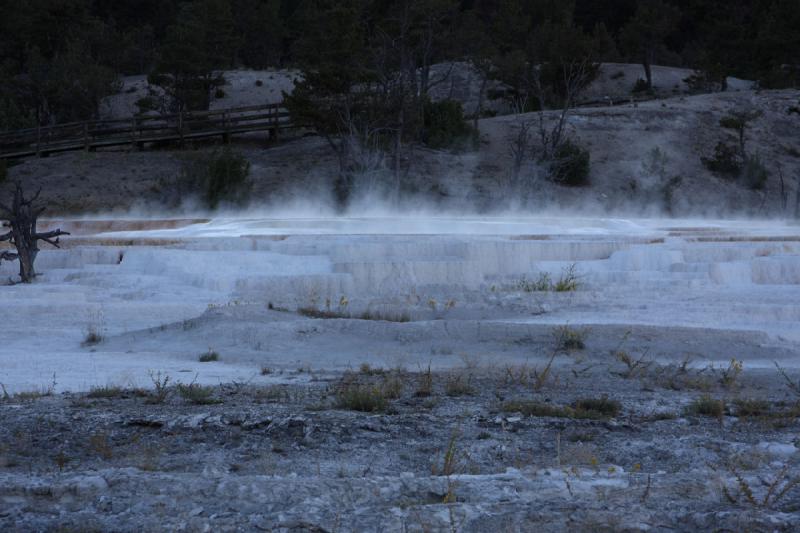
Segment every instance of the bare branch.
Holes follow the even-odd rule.
[[[24,199],[24,196],[22,196],[22,205],[31,206],[39,197],[41,193],[41,186],[34,195],[33,197],[27,200]]]
[[[58,237],[62,235],[70,235],[70,233],[58,229],[56,230],[44,233],[37,233],[34,235],[35,239],[44,241],[53,246],[60,249],[60,242]]]

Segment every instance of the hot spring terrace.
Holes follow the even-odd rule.
[[[800,366],[800,227],[777,222],[751,222],[544,218],[385,218],[271,219],[266,218],[50,221],[74,234],[64,239],[64,250],[42,250],[36,265],[41,276],[35,284],[0,287],[0,303],[7,317],[0,325],[0,360],[5,386],[22,390],[56,381],[59,388],[75,390],[112,383],[147,385],[147,371],[165,371],[212,383],[253,377],[261,366],[340,370],[360,364],[446,367],[461,364],[466,356],[492,364],[546,357],[530,346],[548,342],[556,325],[590,329],[589,343],[600,349],[612,349],[628,331],[657,358],[728,362],[734,356],[752,366]],[[546,276],[554,284],[572,272],[577,277],[577,290],[559,292],[536,286]],[[212,349],[222,355],[220,362],[198,365],[198,354]],[[4,262],[0,269],[2,280],[14,276],[16,265]],[[85,345],[88,331],[102,336],[101,343]]]

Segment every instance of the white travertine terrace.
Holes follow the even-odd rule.
[[[147,386],[147,370],[173,372],[176,377],[214,383],[251,377],[261,364],[294,366],[307,363],[318,369],[340,369],[368,360],[411,365],[452,366],[463,353],[495,361],[528,357],[513,339],[546,334],[555,325],[589,326],[611,347],[628,328],[638,328],[653,340],[655,356],[679,358],[689,352],[713,361],[739,357],[754,365],[771,365],[773,359],[788,367],[800,365],[800,226],[771,221],[635,220],[544,217],[287,218],[275,219],[253,217],[186,221],[58,221],[73,234],[63,250],[43,250],[36,265],[43,276],[34,284],[1,287],[0,300],[4,318],[0,325],[0,381],[13,392],[49,383],[55,373],[59,389],[74,390],[111,382]],[[542,271],[556,279],[573,263],[581,279],[580,291],[565,293],[518,291],[519,279],[535,280]],[[410,318],[408,323],[356,320],[313,320],[293,312],[302,306],[355,315],[367,310]],[[212,346],[223,356],[220,363],[199,365],[196,355]],[[89,327],[100,329],[106,340],[95,347],[80,346]],[[16,265],[6,262],[0,268],[3,280],[13,275]]]

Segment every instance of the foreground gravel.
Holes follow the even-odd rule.
[[[678,531],[796,531],[800,526],[800,464],[797,397],[778,372],[746,369],[732,377],[723,369],[646,365],[633,371],[612,355],[561,353],[550,369],[521,366],[498,368],[467,366],[444,374],[364,367],[344,375],[316,375],[303,368],[284,376],[286,383],[259,387],[238,383],[193,390],[169,388],[161,399],[151,390],[96,389],[92,393],[7,397],[0,402],[0,531],[482,531],[581,530]],[[602,400],[586,411],[578,402],[583,399]]]

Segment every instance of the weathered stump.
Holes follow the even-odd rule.
[[[37,232],[38,217],[44,212],[45,207],[34,205],[39,197],[41,189],[30,199],[25,198],[21,185],[17,182],[12,203],[9,207],[0,203],[0,219],[6,219],[11,230],[0,237],[0,242],[9,241],[16,249],[16,253],[4,251],[0,254],[0,260],[19,261],[20,273],[20,278],[23,283],[31,283],[36,276],[35,261],[39,251],[38,242],[43,241],[59,249],[59,236],[70,234],[59,229],[46,232]]]

